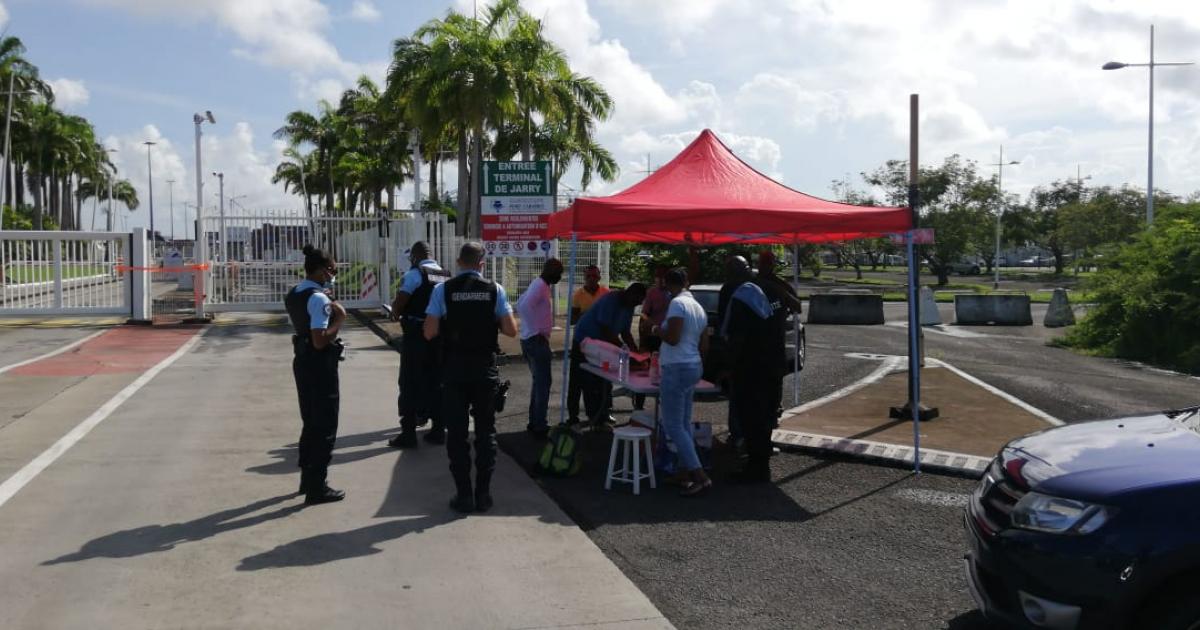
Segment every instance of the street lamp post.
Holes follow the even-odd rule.
[[[107,178],[108,192],[108,204],[106,226],[107,231],[112,232],[114,228],[113,203],[113,181],[116,176],[116,167],[112,167],[113,173]],[[110,148],[105,150],[108,153],[118,153],[117,149]]]
[[[198,248],[195,258],[197,264],[204,265],[208,263],[207,236],[203,228],[203,188],[201,139],[202,135],[201,126],[205,121],[215,125],[215,119],[211,111],[206,110],[204,115],[197,113],[193,114],[194,132],[195,166],[196,188],[196,211],[194,232],[196,244]],[[196,307],[196,315],[199,319],[204,317],[204,301],[200,300]],[[200,278],[206,278],[208,274],[202,273]]]
[[[169,186],[169,212],[171,229],[170,229],[172,245],[174,245],[175,240],[175,233],[174,229],[175,225],[174,216],[173,193],[173,185],[176,181],[170,178],[167,182]]]
[[[221,261],[224,263],[228,262],[228,253],[227,238],[225,220],[225,200],[223,192],[223,180],[224,176],[223,172],[213,172],[213,175],[217,177],[219,181],[219,226],[221,245]]]
[[[143,142],[147,149],[148,183],[148,192],[149,208],[151,247],[152,257],[156,248],[157,242],[157,237],[155,231],[152,178],[151,153],[151,147],[157,144],[151,140]]]
[[[998,290],[1000,279],[1000,254],[1001,232],[1001,218],[1004,211],[1004,199],[1002,185],[1003,166],[1008,165],[1019,165],[1019,161],[1004,162],[1003,146],[1001,144],[1000,149],[1000,156],[998,162],[991,165],[998,168],[997,190],[999,198],[996,216],[995,229],[995,249],[993,265],[994,269],[994,283],[993,288]]]
[[[1115,70],[1130,67],[1147,67],[1149,71],[1149,105],[1148,128],[1148,163],[1146,201],[1146,220],[1147,226],[1153,223],[1154,217],[1153,184],[1154,121],[1154,68],[1160,66],[1181,66],[1194,65],[1194,62],[1155,62],[1154,57],[1154,26],[1150,25],[1150,63],[1127,63],[1112,61],[1106,63],[1102,66],[1102,70]]]

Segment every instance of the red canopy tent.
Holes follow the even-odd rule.
[[[645,242],[707,246],[736,243],[757,244],[791,244],[861,239],[909,232],[908,257],[911,278],[914,255],[911,241],[912,215],[910,208],[859,206],[825,200],[796,191],[760,173],[738,157],[707,128],[673,160],[642,181],[624,191],[608,197],[578,199],[568,208],[549,216],[549,237],[572,239],[568,296],[574,293],[576,244],[579,239]],[[915,281],[909,284],[909,334],[915,339],[917,324]],[[565,421],[568,369],[564,359],[561,421]],[[919,470],[919,419],[914,413],[915,468]],[[919,400],[919,375],[910,396],[914,410]],[[570,347],[572,331],[568,328],[565,343]],[[910,372],[915,368],[914,357],[910,356]],[[910,339],[910,350],[917,343]]]
[[[911,228],[911,214],[907,208],[867,207],[834,202],[803,194],[767,177],[742,161],[707,128],[669,163],[626,191],[607,197],[577,199],[572,206],[549,217],[550,237],[686,244],[702,246],[732,243],[787,243],[850,240],[903,232]]]

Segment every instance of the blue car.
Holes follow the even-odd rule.
[[[1200,406],[1148,415],[1075,424],[1042,431],[1014,440],[1004,447],[986,472],[966,508],[965,519],[969,549],[964,561],[970,591],[985,617],[1018,628],[1142,628],[1160,630],[1200,628]]]

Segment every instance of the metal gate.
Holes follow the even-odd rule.
[[[59,231],[0,231],[0,316],[57,315],[132,315],[133,288],[128,268],[132,261],[132,235],[127,233]]]
[[[213,312],[240,311],[281,311],[286,293],[304,277],[302,247],[310,243],[332,254],[340,267],[334,295],[349,308],[374,308],[390,303],[409,264],[407,252],[416,240],[428,243],[433,257],[451,271],[464,238],[454,235],[454,226],[444,214],[400,212],[389,218],[371,217],[309,217],[293,212],[264,212],[205,217],[203,232],[207,237],[208,265],[204,286],[204,309]],[[545,257],[488,259],[486,275],[504,285],[513,302],[539,273]],[[608,280],[608,243],[581,244],[579,262],[580,285],[584,266],[597,263]]]
[[[206,236],[209,264],[205,286],[205,309],[212,312],[233,311],[280,311],[287,292],[304,277],[302,247],[311,244],[331,254],[338,263],[339,271],[334,291],[337,299],[350,308],[372,308],[390,300],[399,261],[407,269],[407,260],[400,260],[398,244],[425,239],[440,253],[446,249],[454,230],[443,215],[410,214],[399,220],[377,217],[309,217],[293,212],[264,212],[205,217],[203,232]]]

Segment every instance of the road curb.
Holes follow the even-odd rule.
[[[773,443],[779,447],[823,454],[833,454],[894,467],[912,468],[914,461],[914,448],[910,445],[901,445],[781,429],[776,429],[772,436]],[[990,464],[990,459],[970,454],[922,448],[920,461],[922,471],[978,479]]]

